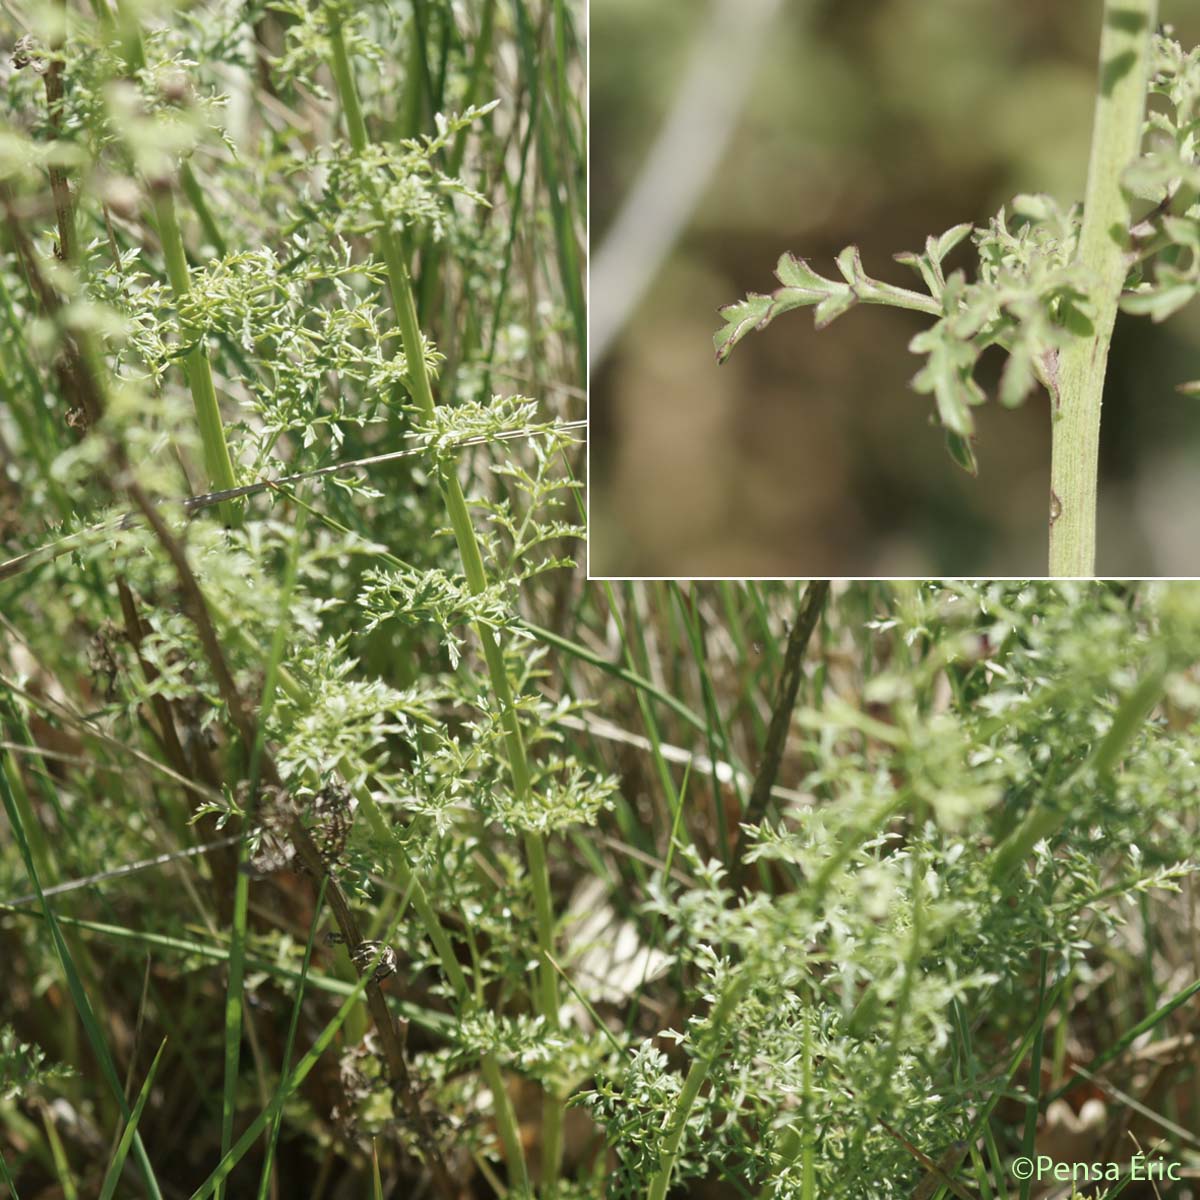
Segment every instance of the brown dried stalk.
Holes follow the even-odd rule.
[[[802,675],[803,652],[816,626],[830,586],[828,581],[811,581],[806,589],[803,602],[790,632],[766,741],[749,802],[746,808],[734,855],[735,881],[742,876],[747,826],[757,826],[764,820],[781,761]]]
[[[83,432],[98,421],[103,411],[102,398],[91,374],[87,369],[79,334],[64,328],[62,349],[53,366],[63,394],[72,406],[67,423],[77,426]],[[54,320],[62,308],[61,299],[43,274],[36,252],[21,222],[20,215],[10,190],[6,187],[0,190],[0,205],[3,209],[6,226],[35,297],[46,315]]]

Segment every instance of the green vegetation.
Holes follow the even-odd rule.
[[[713,339],[721,362],[745,335],[793,308],[815,305],[815,322],[820,329],[860,302],[914,309],[936,318],[936,324],[912,338],[909,349],[927,357],[912,383],[917,392],[933,395],[954,461],[975,474],[973,408],[986,399],[974,376],[979,356],[995,344],[1009,353],[998,391],[1002,405],[1017,407],[1039,383],[1051,398],[1053,442],[1049,515],[1051,576],[1091,576],[1095,569],[1095,529],[1101,398],[1117,305],[1160,321],[1187,304],[1200,290],[1200,167],[1195,146],[1200,113],[1200,48],[1187,54],[1173,38],[1155,33],[1156,0],[1106,0],[1086,198],[1081,210],[1062,211],[1050,197],[1021,195],[984,228],[961,225],[927,241],[925,252],[896,255],[920,275],[926,293],[880,283],[867,276],[855,246],[836,258],[842,280],[828,280],[788,253],[781,258],[776,273],[782,288],[770,295],[754,295],[721,311],[726,323]],[[961,269],[947,275],[942,263],[970,233],[979,257],[978,276],[970,283]],[[1146,117],[1147,90],[1165,102]]]
[[[1197,987],[1194,898],[1200,592],[1189,586],[965,585],[592,586],[570,560],[578,546],[579,252],[582,158],[579,10],[518,0],[452,10],[428,5],[26,11],[3,137],[3,433],[6,560],[0,566],[0,959],[0,1178],[14,1196],[586,1197],[1019,1195],[1014,1156],[1061,1136],[1061,1108],[1099,1091],[1117,1156],[1124,1127],[1165,1157],[1194,1155],[1197,1076],[1188,1035]],[[218,433],[238,488],[206,492],[219,479]],[[170,260],[177,227],[188,286]]]
[[[243,691],[257,675],[268,701],[278,645],[280,690],[251,720],[261,772],[278,772],[250,811],[241,723],[177,607],[159,609],[141,655],[174,664],[171,689],[147,687],[135,649],[111,631],[112,664],[89,676],[85,620],[57,639],[33,605],[62,606],[55,592],[99,601],[78,561],[22,572],[5,666],[5,812],[16,839],[2,860],[9,986],[4,1011],[4,1165],[22,1195],[53,1179],[86,1195],[129,1150],[122,1185],[130,1194],[273,1194],[308,1176],[321,1196],[348,1182],[402,1196],[424,1176],[438,1193],[487,1195],[1026,1196],[1013,1165],[1024,1152],[1129,1165],[1133,1137],[1167,1162],[1193,1163],[1197,1076],[1188,1038],[1194,1025],[1200,593],[1193,585],[839,585],[801,595],[790,585],[587,587],[555,605],[564,571],[541,574],[521,592],[558,630],[488,607],[505,640],[533,789],[521,802],[483,651],[463,612],[431,593],[364,621],[356,603],[330,604],[353,556],[321,547],[310,516],[281,554],[237,551],[233,573],[187,529],[219,642]],[[206,753],[218,786],[171,766],[153,718],[160,708],[201,719],[180,764]],[[89,564],[135,563],[168,594],[173,571],[140,528]],[[388,1064],[370,988],[403,1025],[401,1087]],[[286,635],[272,640],[272,609],[255,593],[292,594]],[[549,1019],[537,976],[543,962],[556,973],[558,1008]],[[357,953],[346,953],[340,902],[363,929]],[[263,521],[249,514],[235,532],[212,529],[210,538],[245,540]],[[236,956],[242,954],[239,1021],[229,1022]],[[526,862],[535,836],[546,849],[542,883]],[[380,584],[360,581],[358,595],[382,611]],[[543,882],[553,912],[547,946],[539,897]],[[311,863],[291,821],[320,849]],[[1148,1195],[1127,1183],[1096,1195]],[[323,668],[319,689],[292,690]]]

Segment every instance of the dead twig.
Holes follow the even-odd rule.
[[[739,882],[744,872],[743,864],[748,828],[760,825],[765,817],[782,758],[803,671],[803,654],[817,623],[829,590],[829,581],[809,581],[799,612],[790,631],[762,758],[759,765],[750,799],[744,813],[734,855],[734,871],[735,883]]]

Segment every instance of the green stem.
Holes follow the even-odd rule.
[[[210,485],[215,490],[229,490],[237,485],[226,441],[209,360],[202,339],[184,357],[184,370],[193,399]],[[189,269],[172,191],[164,183],[151,183],[154,212],[169,281],[177,303],[190,293]],[[126,56],[132,71],[144,68],[146,62],[137,11],[124,0],[118,0],[117,17]],[[182,172],[185,188],[195,182],[188,164],[183,163]],[[233,510],[225,504],[220,510],[227,521],[233,519]],[[201,193],[202,221],[207,214]]]
[[[197,179],[189,161],[185,160],[181,166],[180,175],[181,186],[193,208],[207,238],[215,250],[218,256],[223,257],[227,254],[227,244],[208,205],[203,189]]]
[[[435,407],[410,277],[397,237],[381,211],[378,237],[388,276],[395,317],[401,333],[411,393],[424,418],[433,419]],[[554,935],[554,919],[544,841],[538,834],[529,833],[524,842],[535,904],[539,957],[539,984],[535,1006],[551,1031],[559,1028],[558,980],[551,961]],[[514,794],[518,804],[529,804],[533,794],[527,755],[500,646],[490,628],[476,627],[501,716]],[[487,588],[487,575],[467,502],[456,474],[444,472],[440,485],[469,588],[477,595]],[[341,26],[333,19],[330,30],[331,66],[344,111],[352,149],[361,154],[368,146],[368,135]],[[554,1195],[562,1156],[562,1099],[557,1094],[547,1093],[543,1124],[543,1179],[548,1195]],[[506,1094],[496,1061],[485,1055],[484,1072],[494,1097],[510,1170],[522,1177],[526,1171],[515,1130],[506,1130]]]
[[[1082,229],[1076,258],[1090,269],[1093,281],[1090,291],[1092,331],[1088,336],[1076,335],[1061,353],[1053,402],[1050,522],[1050,574],[1055,577],[1092,577],[1095,567],[1095,524],[1101,403],[1108,353],[1118,305],[1130,261],[1128,231],[1131,221],[1129,204],[1121,185],[1122,174],[1138,152],[1141,140],[1157,0],[1105,0],[1098,85]]]
[[[720,995],[712,1012],[708,1034],[708,1044],[701,1055],[693,1061],[671,1116],[669,1133],[659,1160],[659,1169],[652,1180],[647,1194],[648,1200],[665,1200],[674,1166],[692,1108],[725,1041],[723,1031],[748,982],[748,974],[744,971],[728,982]]]
[[[1151,661],[1138,683],[1125,697],[1115,712],[1107,733],[1075,774],[1073,781],[1094,773],[1102,783],[1111,775],[1126,750],[1162,698],[1166,685],[1169,664],[1164,656],[1158,655]],[[1070,813],[1043,800],[1033,805],[1023,821],[995,850],[992,857],[991,879],[994,884],[1002,884],[1030,854],[1038,842],[1053,836],[1063,827]]]
[[[210,483],[214,490],[229,490],[237,485],[226,441],[209,360],[201,340],[184,357],[184,368],[193,400]],[[177,303],[190,293],[189,271],[173,195],[166,187],[156,187],[154,206],[169,281]]]

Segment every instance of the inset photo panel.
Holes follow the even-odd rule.
[[[1194,576],[1200,566],[1200,303],[1200,166],[1197,161],[1200,10],[1187,0],[1049,5],[1040,0],[977,0],[950,6],[919,0],[660,0],[592,0],[591,17],[589,572],[590,577]]]

